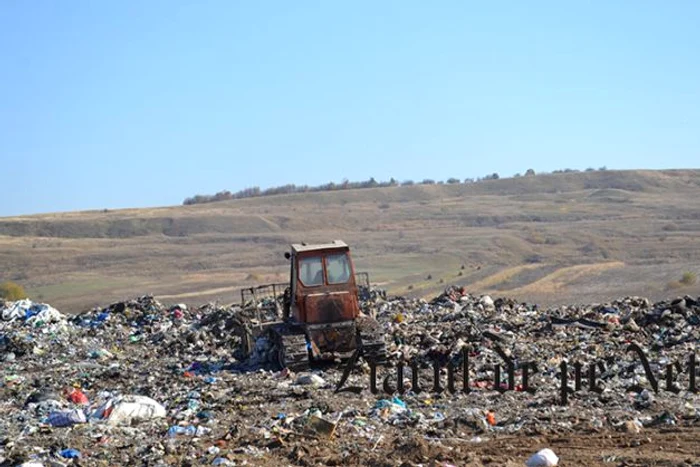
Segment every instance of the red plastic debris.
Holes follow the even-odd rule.
[[[89,401],[87,397],[80,389],[74,388],[68,395],[68,400],[76,404],[85,405],[89,404]]]
[[[486,419],[489,424],[489,425],[494,426],[496,425],[496,421],[495,414],[492,412],[488,412],[486,416]]]

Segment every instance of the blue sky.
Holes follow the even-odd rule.
[[[694,1],[438,1],[155,1],[46,1],[5,0],[0,3],[0,141],[3,187],[0,202],[0,216],[88,209],[174,205],[191,195],[295,183],[314,185],[340,180],[437,179],[476,177],[496,172],[505,177],[532,168],[539,172],[563,168],[681,168],[700,167],[700,2]]]

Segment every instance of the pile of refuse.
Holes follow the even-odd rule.
[[[49,346],[64,343],[69,331],[69,324],[65,316],[49,305],[34,303],[29,300],[25,299],[13,302],[0,302],[0,361],[12,362],[18,356],[29,354],[40,356],[45,352]]]
[[[483,444],[502,436],[618,431],[635,434],[666,427],[700,430],[700,400],[689,365],[700,339],[700,299],[687,296],[656,303],[633,296],[615,302],[544,309],[511,299],[472,295],[462,288],[450,287],[430,301],[365,290],[361,309],[377,317],[391,359],[377,369],[376,394],[370,390],[371,363],[360,359],[343,384],[354,391],[335,391],[346,369],[343,365],[325,365],[299,373],[252,365],[237,353],[243,307],[206,304],[200,307],[162,303],[148,295],[68,316],[47,305],[29,301],[0,302],[0,467],[82,465],[298,465],[413,465],[426,464],[424,443],[442,450],[440,465],[464,465],[465,461],[449,443]],[[555,465],[560,459],[551,451],[544,450],[518,460],[519,465]],[[456,391],[447,387],[447,363],[453,363]],[[565,402],[562,398],[562,363],[569,363]],[[635,343],[648,359],[648,373],[637,352],[629,349]],[[402,365],[404,391],[397,391],[397,370]],[[442,390],[433,391],[436,360]],[[595,387],[589,387],[589,370],[595,368]],[[581,385],[576,380],[576,362],[581,363]]]

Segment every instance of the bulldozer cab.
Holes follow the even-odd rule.
[[[311,245],[303,244],[292,244],[290,253],[286,255],[290,261],[290,294],[287,312],[289,320],[310,325],[337,323],[354,320],[359,315],[358,292],[353,264],[348,245],[339,240],[330,243]]]

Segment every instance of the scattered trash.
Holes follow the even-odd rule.
[[[149,295],[69,316],[31,301],[0,303],[0,465],[56,466],[96,459],[107,465],[181,465],[186,458],[210,465],[243,465],[248,459],[272,457],[280,464],[315,464],[332,460],[335,465],[367,464],[368,457],[352,458],[360,445],[360,456],[379,456],[411,435],[420,440],[408,448],[426,454],[427,443],[446,456],[447,443],[485,444],[502,436],[617,430],[631,434],[630,439],[652,436],[653,430],[679,430],[700,425],[700,398],[689,390],[688,355],[696,351],[700,335],[700,298],[653,302],[636,296],[601,304],[544,308],[506,298],[470,295],[464,288],[450,287],[431,300],[387,296],[370,290],[364,296],[362,310],[371,310],[378,320],[392,363],[377,367],[377,393],[370,392],[370,365],[361,358],[348,376],[347,385],[362,388],[358,394],[334,396],[332,391],[344,368],[325,364],[311,370],[279,371],[236,354],[241,338],[236,318],[241,306],[165,306]],[[434,361],[454,363],[456,392],[447,389],[447,369],[439,369],[441,392],[433,392]],[[626,350],[633,341],[649,352],[649,360],[658,388],[653,388],[637,355]],[[569,405],[559,406],[561,361],[568,361]],[[558,458],[545,449],[532,456],[526,465],[557,465]],[[468,395],[462,394],[462,362],[468,354]],[[403,360],[404,392],[398,390],[397,364]],[[435,465],[463,465],[465,460],[446,457]],[[515,369],[514,391],[509,390],[508,364]],[[668,367],[674,380],[673,392],[665,390]],[[595,388],[589,388],[589,366],[595,366]],[[70,446],[79,458],[58,456]],[[525,367],[528,371],[530,393],[522,386]],[[578,381],[574,361],[583,362]],[[337,458],[325,457],[323,449],[333,450]],[[428,456],[408,461],[424,465]],[[9,458],[16,453],[28,454],[21,458]]]
[[[60,450],[60,455],[65,458],[72,459],[76,459],[81,457],[81,452],[75,449],[65,449],[61,451]]]
[[[83,423],[87,423],[87,418],[84,412],[78,409],[67,409],[60,411],[52,412],[47,419],[47,423],[55,427],[65,427]]]
[[[558,465],[559,459],[551,449],[546,448],[539,451],[528,459],[525,465],[528,467],[553,467]]]
[[[312,415],[308,418],[307,425],[316,432],[325,436],[326,437],[331,438],[335,432],[337,424],[324,419],[316,415]]]
[[[35,326],[39,327],[48,324],[65,322],[65,317],[57,310],[47,304],[35,303],[27,299],[5,303],[5,307],[1,311],[0,316],[3,321],[8,321],[21,320],[26,326]]]
[[[643,425],[637,420],[628,420],[622,425],[623,429],[624,432],[629,433],[636,434],[641,432],[643,428]]]
[[[68,400],[76,404],[83,405],[88,405],[89,401],[87,397],[80,389],[74,388],[67,396]]]
[[[316,374],[299,374],[296,380],[296,384],[301,385],[311,385],[315,387],[324,387],[327,383],[323,378]]]
[[[225,458],[224,458],[219,457],[214,459],[214,461],[212,461],[212,465],[217,466],[233,466],[236,464],[231,461]]]
[[[168,429],[168,436],[175,437],[179,435],[192,436],[202,436],[207,434],[211,431],[208,427],[200,426],[189,425],[187,426],[173,426]]]
[[[166,416],[166,411],[164,407],[153,399],[144,396],[132,395],[130,396],[123,396],[110,399],[96,410],[93,417],[105,420],[111,425],[130,424],[136,420],[146,420],[154,418],[161,418]]]
[[[486,416],[486,419],[489,425],[491,426],[495,426],[496,424],[496,420],[495,415],[494,413],[489,411]]]

